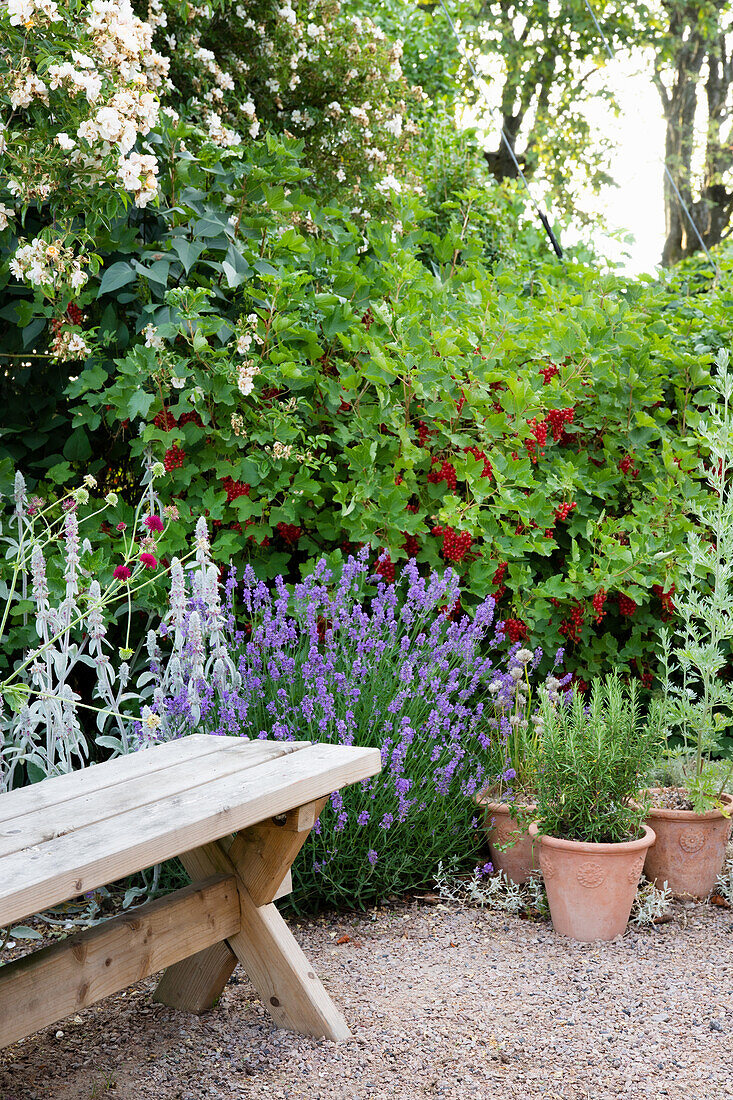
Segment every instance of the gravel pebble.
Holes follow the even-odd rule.
[[[152,979],[0,1052],[0,1100],[238,1100],[424,1097],[451,1100],[605,1100],[614,1097],[643,1100],[722,1100],[733,1095],[733,946],[730,911],[703,906],[675,906],[674,920],[653,930],[631,931],[612,944],[577,944],[554,934],[549,924],[534,924],[500,913],[411,902],[408,906],[292,924],[296,935],[352,1027],[353,1039],[337,1045],[275,1030],[241,970],[234,974],[214,1012],[194,1018],[151,1003]]]

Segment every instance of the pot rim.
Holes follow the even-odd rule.
[[[570,840],[539,833],[538,825],[535,821],[529,827],[529,834],[533,839],[538,837],[542,845],[551,848],[602,855],[606,853],[610,854],[632,852],[644,850],[652,846],[656,840],[656,835],[651,827],[646,824],[642,824],[644,835],[632,840],[617,842],[589,842]]]
[[[537,808],[535,801],[525,801],[521,799],[517,799],[512,802],[497,802],[491,799],[485,791],[476,796],[476,803],[493,812],[504,812],[513,817],[512,810],[518,808],[531,811]]]
[[[651,806],[647,820],[654,818],[671,821],[697,822],[717,821],[726,818],[719,810],[713,809],[700,814],[692,810],[665,808],[658,808]],[[727,805],[729,809],[733,812],[733,796],[724,791],[720,797]],[[654,787],[649,789],[650,793],[658,792],[662,788]]]

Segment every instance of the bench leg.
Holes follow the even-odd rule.
[[[271,899],[306,837],[325,800],[240,833],[226,851],[221,844],[208,844],[181,857],[185,868],[194,881],[218,872],[236,874],[241,907],[241,929],[226,941],[231,952],[240,962],[277,1025],[304,1034],[338,1040],[347,1038],[350,1034],[344,1018],[334,1005]],[[176,973],[162,979],[156,998],[176,1007],[207,1002],[206,1007],[219,996],[231,971],[222,977],[231,961],[223,952],[206,951],[170,969]],[[186,995],[186,980],[201,992]],[[159,990],[173,992],[173,999],[158,995]]]
[[[200,1015],[212,1009],[220,998],[228,980],[236,967],[238,960],[226,941],[214,945],[174,964],[165,971],[154,992],[153,1000],[178,1010]],[[288,895],[292,889],[291,876],[288,872],[276,895],[276,899]]]
[[[154,992],[153,1000],[179,1010],[201,1015],[215,1006],[238,961],[225,940],[221,942],[171,966],[165,971]]]

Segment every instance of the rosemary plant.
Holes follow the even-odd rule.
[[[658,754],[662,736],[659,705],[654,703],[647,718],[642,717],[638,684],[634,680],[625,688],[617,674],[593,681],[589,706],[578,693],[564,705],[554,706],[544,693],[542,709],[544,726],[537,777],[537,819],[541,833],[563,839],[602,843],[627,841],[639,835],[648,807],[641,802],[638,793],[646,780],[649,767]]]

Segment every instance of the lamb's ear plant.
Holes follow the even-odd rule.
[[[729,369],[729,352],[721,349],[716,358],[716,376],[712,379],[720,402],[700,424],[696,433],[708,466],[707,479],[711,492],[706,502],[690,504],[696,523],[687,540],[687,555],[676,600],[674,628],[660,631],[664,718],[670,737],[679,737],[682,744],[668,750],[669,755],[676,758],[693,810],[700,813],[715,808],[727,813],[720,797],[731,775],[733,763],[723,768],[711,764],[711,755],[721,756],[722,740],[733,720],[733,686],[723,680],[733,641],[733,489],[731,479],[733,452],[733,375]]]
[[[566,703],[556,706],[544,695],[542,709],[544,727],[537,778],[537,820],[540,833],[562,839],[599,843],[623,842],[638,837],[649,808],[637,794],[647,779],[649,767],[658,754],[662,736],[659,706],[655,702],[646,718],[642,713],[638,683],[632,680],[626,687],[616,673],[593,681],[589,704],[577,693]]]

